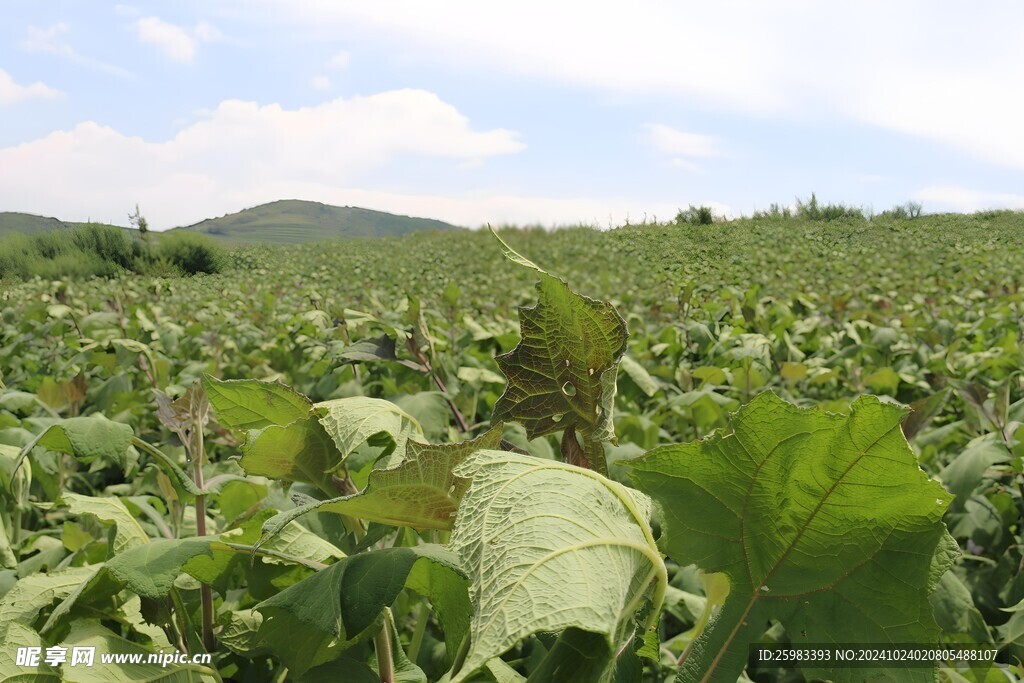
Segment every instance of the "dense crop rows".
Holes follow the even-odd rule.
[[[250,447],[277,427],[296,440],[293,422],[239,422],[227,414],[205,374],[221,379],[279,380],[297,390],[298,416],[313,409],[337,445],[347,417],[333,417],[328,401],[359,396],[385,399],[399,408],[381,429],[351,443],[344,485],[362,490],[381,455],[396,466],[406,437],[440,445],[476,437],[491,448],[486,432],[506,381],[494,359],[521,339],[517,308],[537,301],[536,272],[502,258],[498,243],[487,233],[422,233],[395,240],[242,249],[223,275],[6,284],[0,302],[0,474],[6,540],[0,535],[0,629],[43,645],[124,637],[145,648],[203,649],[203,599],[213,599],[219,645],[212,668],[178,669],[174,675],[239,680],[296,679],[294,671],[362,671],[374,660],[371,641],[332,655],[286,651],[297,628],[260,629],[250,608],[261,602],[282,621],[292,618],[277,597],[325,567],[386,562],[407,568],[405,578],[358,628],[347,622],[334,636],[389,632],[394,668],[417,681],[414,663],[433,681],[465,654],[446,635],[461,606],[442,606],[436,583],[450,580],[447,522],[418,533],[375,521],[372,514],[308,514],[261,547],[260,561],[249,561],[272,514],[323,498],[333,484],[270,469]],[[929,599],[944,639],[995,644],[1004,663],[1024,658],[1024,221],[1019,213],[937,216],[904,221],[739,221],[704,226],[634,226],[604,233],[585,230],[511,231],[502,234],[521,253],[566,281],[574,291],[612,303],[629,328],[626,353],[619,366],[613,427],[619,443],[604,445],[611,478],[651,494],[661,510],[672,508],[655,491],[669,466],[655,452],[638,473],[621,462],[663,445],[684,444],[720,428],[736,429],[756,413],[728,416],[766,390],[797,405],[846,413],[863,393],[881,396],[915,407],[902,429],[927,473],[955,495],[943,518],[962,551]],[[668,680],[702,626],[701,611],[718,597],[692,566],[680,567],[672,558],[693,550],[678,543],[670,513],[662,527],[661,551],[669,553],[657,647],[647,651],[644,680]],[[178,552],[174,586],[143,588],[117,558],[133,548],[127,521],[95,502],[115,495],[141,537],[168,540],[218,534],[222,544],[209,558],[199,546]],[[62,419],[103,414],[136,439],[101,455],[53,435]],[[581,630],[573,643],[543,635],[518,643],[504,660],[536,681],[566,649],[595,648]],[[567,454],[556,433],[530,442],[515,411],[500,409],[506,442],[545,459]],[[196,460],[207,463],[198,482],[207,514],[200,524],[195,500],[160,452],[182,468]],[[64,588],[47,584],[38,594],[13,593],[14,580],[80,571]],[[941,674],[951,681],[1007,681],[1009,673],[965,669]],[[753,638],[798,641],[774,615]],[[479,680],[519,680],[492,659]],[[758,681],[801,680],[781,669],[749,672]],[[451,548],[473,554],[464,525],[452,531]],[[15,473],[13,464],[39,434],[50,440],[28,451],[27,465]],[[826,420],[814,429],[855,429],[823,418],[793,413],[792,420]],[[94,568],[104,561],[116,588],[104,592]],[[0,676],[21,671],[0,652]],[[484,493],[470,487],[467,502]]]

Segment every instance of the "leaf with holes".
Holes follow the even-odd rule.
[[[613,413],[617,367],[625,351],[628,332],[625,322],[610,303],[594,300],[573,292],[564,281],[549,274],[511,249],[495,234],[507,257],[514,262],[537,271],[540,277],[537,287],[539,298],[535,306],[519,310],[522,341],[510,352],[496,357],[496,361],[508,380],[505,391],[494,406],[493,421],[515,420],[523,424],[530,439],[563,430],[568,441],[574,444],[576,431],[582,439],[582,455],[591,468],[606,472],[602,441],[614,441]],[[565,457],[576,457],[578,447],[563,446]]]
[[[661,506],[664,520],[662,546],[679,565],[695,563],[705,572],[725,572],[732,586],[721,611],[695,642],[677,680],[734,683],[746,664],[749,644],[759,637],[772,618],[781,621],[793,643],[937,642],[939,633],[928,597],[958,552],[941,519],[951,496],[920,469],[899,427],[906,410],[867,396],[854,402],[848,415],[799,408],[764,392],[734,415],[729,429],[695,443],[657,448],[633,463],[635,483]],[[866,669],[806,670],[804,674],[853,683],[871,673]],[[901,672],[905,681],[934,681],[935,671],[923,668]]]

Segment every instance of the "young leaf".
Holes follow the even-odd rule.
[[[474,611],[471,627],[472,644],[464,664],[451,683],[467,680],[475,671],[533,633],[574,628],[597,634],[610,652],[615,652],[633,636],[633,617],[654,583],[653,616],[658,616],[667,581],[666,570],[649,528],[650,499],[590,471],[552,461],[498,451],[480,451],[456,468],[456,475],[473,477],[461,504],[450,542],[471,574]]]
[[[664,522],[663,547],[678,564],[696,563],[705,572],[725,572],[732,586],[721,611],[695,642],[677,680],[731,683],[740,675],[747,660],[748,647],[772,619],[780,620],[793,642],[935,642],[939,634],[928,597],[952,561],[957,548],[941,521],[951,496],[921,470],[899,427],[904,409],[867,396],[854,402],[848,415],[798,408],[769,393],[760,394],[733,417],[729,433],[718,432],[699,442],[656,449],[634,463],[634,482],[661,505]],[[840,669],[824,672],[805,667],[807,676],[824,676],[838,682],[860,680],[868,673],[862,669]],[[933,670],[918,669],[907,672],[904,681],[933,680]]]
[[[519,309],[522,341],[510,352],[496,357],[497,364],[508,380],[505,391],[494,406],[493,421],[515,420],[523,424],[530,439],[565,429],[565,437],[575,442],[574,431],[581,435],[583,453],[590,467],[602,472],[606,470],[602,441],[614,441],[613,412],[617,366],[625,351],[628,332],[625,322],[610,303],[597,301],[573,292],[565,282],[547,273],[511,249],[495,234],[507,257],[515,263],[537,270],[539,301],[534,307]]]
[[[254,380],[219,380],[209,375],[203,375],[203,387],[219,423],[224,427],[247,430],[262,429],[271,425],[284,426],[308,415],[312,405],[308,398],[291,388],[278,382],[269,382]]]

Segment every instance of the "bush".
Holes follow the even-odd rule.
[[[902,220],[918,218],[921,214],[922,208],[922,204],[918,202],[908,202],[902,205],[895,205],[891,210],[883,211],[879,216],[883,218],[900,219]]]
[[[679,210],[674,219],[677,224],[706,225],[710,225],[715,222],[715,217],[711,208],[703,205],[696,207],[691,204],[687,210]]]
[[[180,231],[160,235],[155,260],[172,264],[185,274],[192,275],[198,273],[217,273],[223,271],[228,260],[225,250],[212,239],[204,235],[190,232]]]
[[[866,219],[861,208],[839,204],[820,205],[813,192],[810,199],[806,201],[797,198],[797,208],[796,213],[797,217],[819,221],[830,221],[845,218],[851,218]]]

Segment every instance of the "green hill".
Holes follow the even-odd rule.
[[[18,212],[0,212],[0,238],[13,233],[35,234],[73,228],[89,224],[76,222],[62,221],[56,218]],[[121,226],[108,226],[128,230],[132,229]]]
[[[294,200],[280,200],[184,227],[173,229],[203,233],[232,242],[298,243],[332,239],[343,236],[358,237],[376,237],[399,236],[422,230],[459,230],[456,226],[437,220],[404,216],[354,207],[338,207],[310,201]]]

